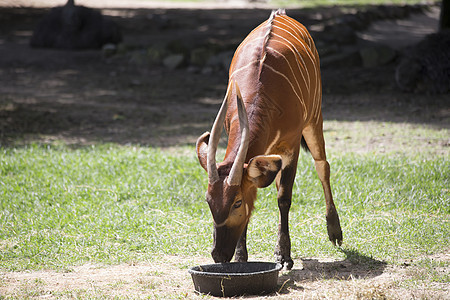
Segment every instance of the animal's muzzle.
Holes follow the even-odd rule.
[[[231,252],[231,255],[230,253],[226,253],[216,248],[214,248],[211,253],[212,256],[216,264],[217,263],[221,263],[230,262],[234,253],[234,251]]]
[[[231,261],[234,254],[237,242],[237,238],[232,230],[226,226],[218,227],[215,226],[214,231],[214,243],[213,248],[211,254],[213,258],[216,263],[222,263]]]

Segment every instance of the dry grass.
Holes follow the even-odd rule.
[[[158,261],[133,265],[127,264],[108,266],[85,265],[75,267],[64,272],[46,271],[2,272],[0,282],[0,297],[7,299],[41,298],[50,299],[72,299],[76,298],[105,299],[119,298],[138,299],[208,299],[213,297],[195,294],[187,267],[210,262],[210,258],[196,257],[167,256]],[[281,271],[278,292],[270,295],[255,297],[251,299],[268,299],[272,298],[283,299],[449,299],[450,286],[449,281],[435,282],[423,277],[424,272],[428,272],[428,268],[419,263],[424,260],[431,260],[440,266],[437,272],[450,275],[450,251],[446,253],[425,257],[415,262],[410,261],[401,266],[395,266],[379,263],[374,265],[347,260],[335,261],[325,259],[305,259],[296,261],[294,269],[290,271]]]

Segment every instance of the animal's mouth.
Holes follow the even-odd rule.
[[[231,256],[229,253],[225,253],[216,249],[213,249],[212,253],[211,253],[215,263],[223,263],[230,262],[234,253],[234,251],[231,252]]]

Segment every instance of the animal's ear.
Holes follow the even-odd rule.
[[[257,156],[251,159],[246,169],[246,176],[256,187],[261,188],[266,187],[271,184],[277,175],[280,170],[282,166],[282,160],[281,156],[277,155],[260,155],[262,156]]]
[[[206,132],[200,136],[197,140],[196,145],[197,156],[201,166],[207,171],[207,153],[208,145],[210,134],[210,132]]]

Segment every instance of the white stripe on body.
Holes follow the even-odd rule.
[[[252,66],[256,63],[261,63],[261,59],[258,59],[250,62],[246,65],[233,71],[233,72],[230,76],[229,75],[230,79],[234,77],[233,76],[237,73],[242,71]]]
[[[286,16],[277,14],[274,18],[257,28],[263,32],[267,28],[270,30],[263,34],[257,34],[254,29],[237,49],[235,56],[248,48],[254,51],[256,48],[252,45],[264,39],[262,46],[263,51],[263,56],[255,60],[249,62],[245,65],[232,71],[230,75],[230,80],[238,73],[254,66],[258,63],[262,66],[266,66],[270,70],[286,80],[299,100],[303,108],[305,113],[303,117],[305,122],[308,117],[306,111],[305,96],[294,70],[295,68],[285,55],[271,46],[269,46],[271,42],[279,43],[291,51],[296,59],[297,68],[301,75],[305,85],[308,95],[312,97],[313,101],[311,111],[312,117],[316,117],[316,121],[318,121],[317,117],[320,111],[320,92],[321,84],[319,78],[319,72],[317,68],[316,55],[317,51],[315,48],[311,38],[305,29],[296,24]],[[288,65],[295,79],[295,84],[291,82],[288,76],[277,70],[273,66],[269,66],[265,61],[267,51],[265,49],[272,51],[282,57]],[[294,43],[296,41],[304,47],[307,55],[313,65],[315,86],[313,94],[311,96],[311,78],[305,61],[299,50]],[[273,28],[286,32],[292,39],[273,32]],[[301,65],[301,63],[306,72],[306,78]],[[284,25],[288,30],[279,26]],[[256,34],[256,37],[251,36]]]
[[[299,69],[300,73],[302,76],[304,83],[305,81],[305,86],[307,90],[307,91],[309,95],[310,89],[310,88],[304,75],[301,69],[298,58],[296,60],[297,68]],[[294,75],[294,77],[296,77],[295,74],[291,65],[287,58],[281,53],[277,50],[272,47],[269,47],[267,48],[272,50],[284,58],[288,63],[288,64]],[[272,40],[272,42],[281,43],[281,44],[286,46],[286,44],[281,41],[276,40]],[[294,54],[295,58],[296,56],[295,52],[291,49],[289,48]],[[304,65],[304,66],[306,70],[306,65]],[[296,78],[297,84],[298,82],[297,78]],[[303,91],[302,94],[303,96]]]
[[[307,39],[310,49],[312,49],[312,44],[311,39],[305,29],[299,26],[290,19],[288,18],[283,18],[283,20],[288,22],[290,24],[294,26],[298,31],[298,35],[302,37],[302,39],[306,41]],[[291,28],[293,27],[288,26],[284,23],[286,26]],[[305,37],[304,35],[305,33]]]
[[[283,16],[283,20],[287,22],[293,26],[297,29],[299,34],[302,38],[303,40],[308,41],[309,46],[311,51],[315,54],[317,53],[317,50],[314,45],[310,36],[307,32],[306,29],[300,26],[292,20],[286,16]],[[314,101],[315,109],[313,105],[313,111],[314,116],[318,116],[321,107],[320,104],[320,93],[321,83],[319,79],[319,76],[317,74],[316,79],[316,88],[314,96]],[[282,23],[285,25],[290,28],[293,28],[291,27],[286,25],[286,23]],[[316,124],[319,120],[317,117],[316,122]],[[317,68],[318,66],[319,65],[314,66]],[[319,72],[315,73],[318,74]],[[315,63],[318,64],[318,62]],[[305,34],[306,36],[303,35]]]
[[[282,77],[287,81],[296,95],[298,99],[301,99],[288,77],[281,72],[280,72],[276,70],[272,67],[266,64],[263,65],[273,72]],[[304,122],[306,119],[307,115],[305,112],[304,117]]]
[[[303,58],[298,50],[292,42],[282,36],[275,33],[273,33],[273,35],[279,38],[287,43],[288,44],[286,44],[281,41],[277,41],[281,43],[282,43],[292,51],[297,58],[298,59],[301,61],[305,68],[307,75],[306,73],[306,77],[308,80],[308,84],[310,87],[311,83],[309,72],[307,68],[307,66]]]
[[[303,91],[298,81],[294,71],[288,59],[281,53],[275,49],[270,47],[267,47],[267,49],[269,49],[275,52],[279,55],[284,58],[284,59],[288,65],[294,77],[299,91],[300,91],[301,95],[301,97],[299,97],[299,100],[305,112],[306,110],[306,106],[304,101],[303,100],[304,98]],[[297,64],[300,74],[302,75],[303,79],[305,81],[305,85],[307,88],[309,94],[309,89],[307,83],[306,85],[306,81],[305,77],[304,77],[297,60]],[[299,96],[298,95],[295,90],[294,86],[286,75],[286,79],[290,82],[290,84],[297,96]],[[267,66],[267,64],[263,64],[266,66]]]
[[[310,45],[309,49],[306,47],[305,40],[300,39],[291,32],[285,29],[275,25],[275,27],[287,33],[300,43],[301,43],[306,50],[310,50],[306,52],[313,65],[314,72],[315,86],[313,98],[312,109],[313,116],[317,116],[318,112],[320,108],[320,99],[318,99],[320,95],[319,86],[319,73],[317,69],[317,64],[314,57],[312,55],[313,50]],[[287,39],[277,34],[273,34],[282,39],[288,43],[294,48],[301,59],[303,63],[308,74],[309,84],[311,84],[308,70],[302,56],[300,54],[294,44]],[[308,40],[311,46],[311,40],[308,37]],[[301,28],[297,26],[300,30]],[[287,24],[282,23],[285,25]]]
[[[265,155],[267,155],[271,154],[271,151],[272,149],[278,141],[280,137],[281,134],[279,130],[278,130],[276,135],[274,139],[271,143],[266,150]]]

